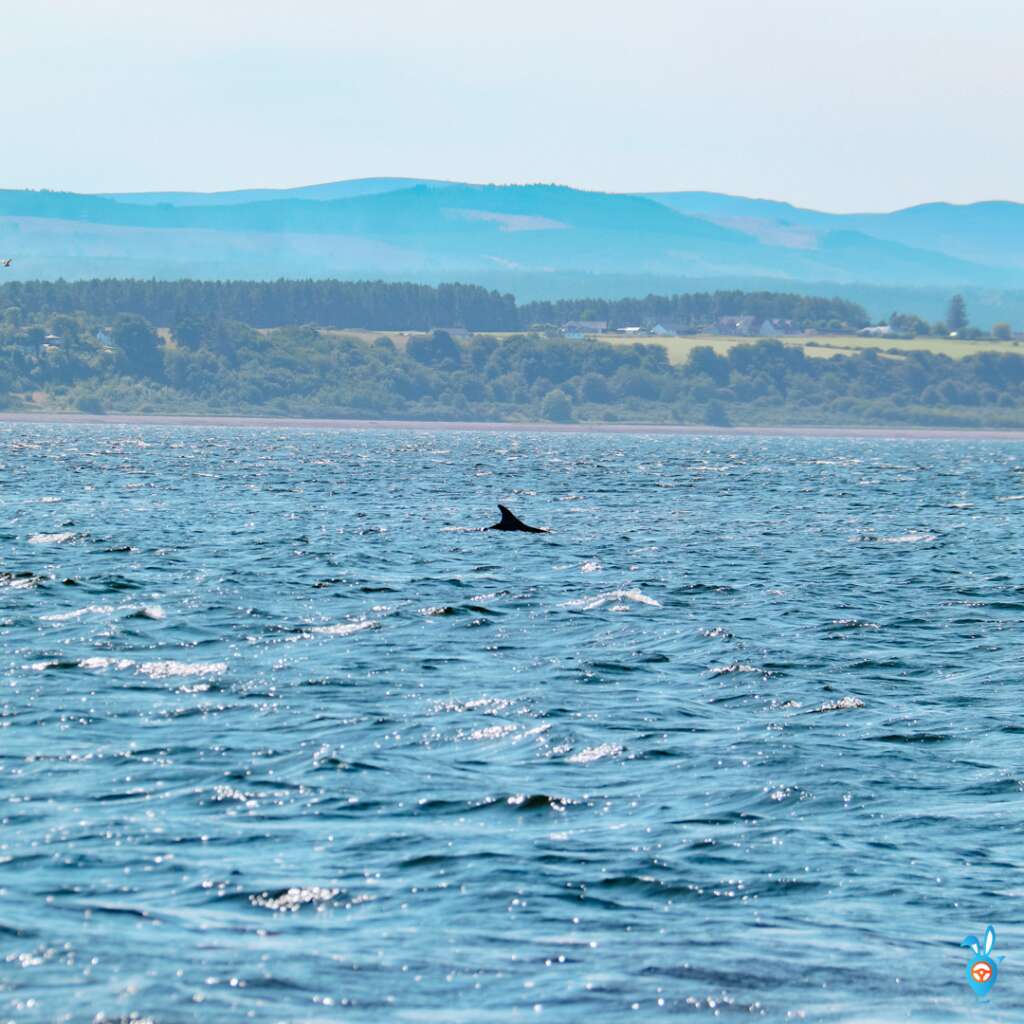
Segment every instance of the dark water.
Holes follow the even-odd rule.
[[[307,1021],[615,1021],[659,1018],[857,1020],[1018,1019],[1024,1004],[1023,876],[1024,448],[1013,443],[49,426],[3,427],[0,453],[0,1020]],[[958,942],[993,923],[1006,959],[990,1008],[975,1010]],[[497,500],[556,531],[550,538],[464,531],[494,519]]]

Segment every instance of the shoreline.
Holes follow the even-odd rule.
[[[231,427],[287,429],[461,431],[694,435],[951,440],[991,440],[1024,441],[1024,430],[1001,430],[989,428],[894,427],[764,426],[715,427],[703,425],[607,423],[499,422],[307,418],[114,413],[106,414],[0,411],[0,424],[37,423],[92,425]]]

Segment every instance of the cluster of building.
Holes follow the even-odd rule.
[[[803,329],[790,320],[761,318],[748,315],[735,316],[721,316],[714,323],[702,327],[698,333],[705,334],[747,337],[777,337],[785,335],[796,335],[805,333]],[[661,337],[671,337],[695,333],[691,325],[668,320],[663,320],[643,326],[627,326],[610,329],[607,321],[570,321],[562,325],[560,332],[563,337],[570,339],[582,339],[586,337],[610,333],[626,335]]]

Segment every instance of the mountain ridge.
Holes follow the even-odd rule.
[[[219,193],[155,192],[97,194],[0,189],[0,252],[16,257],[12,277],[93,277],[97,275],[180,277],[375,276],[470,280],[479,275],[631,274],[649,277],[767,279],[792,290],[810,282],[916,288],[1015,290],[1024,284],[1024,205],[998,199],[969,204],[926,203],[885,214],[832,214],[783,202],[708,192],[610,193],[549,184],[495,185],[383,176],[283,189],[245,189]]]

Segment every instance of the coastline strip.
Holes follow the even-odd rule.
[[[0,411],[0,424],[35,423],[94,425],[229,427],[289,429],[455,431],[640,434],[860,438],[926,440],[989,440],[1024,441],[1024,430],[1000,430],[992,428],[783,426],[775,425],[719,427],[699,425],[607,423],[500,422],[308,418],[114,413],[99,415],[79,413]]]

